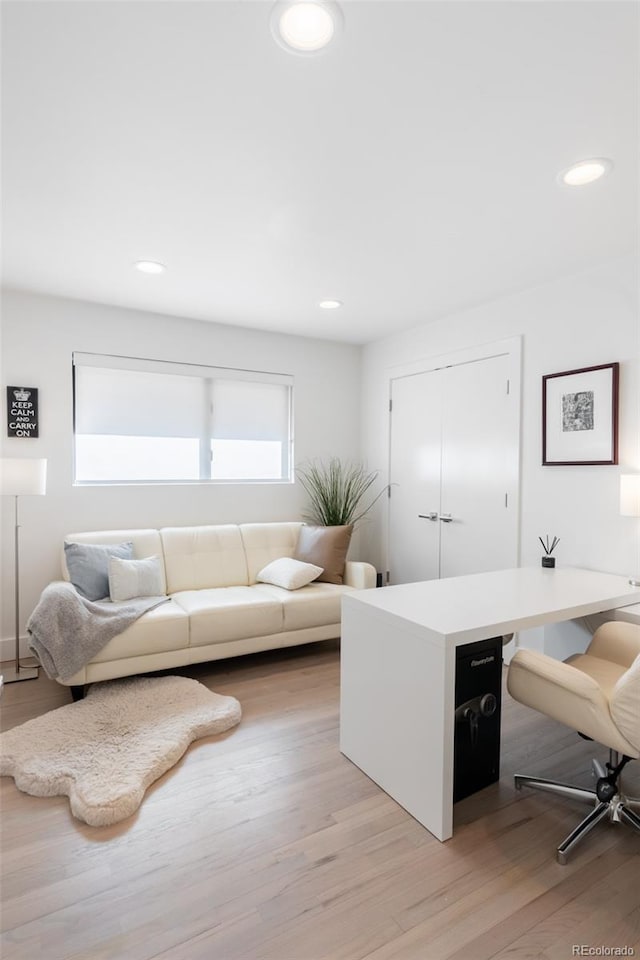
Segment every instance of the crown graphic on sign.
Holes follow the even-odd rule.
[[[21,388],[22,389],[17,389],[13,391],[14,396],[17,401],[27,401],[31,395],[31,391]]]

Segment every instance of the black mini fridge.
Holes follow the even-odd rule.
[[[454,765],[454,778],[453,801],[458,801],[499,780],[502,667],[502,636],[456,647]]]

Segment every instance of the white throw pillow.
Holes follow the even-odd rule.
[[[162,573],[159,556],[152,556],[138,560],[125,560],[114,557],[109,557],[109,585],[110,599],[115,602],[123,601],[138,597],[161,596],[165,594]]]
[[[257,581],[272,584],[290,590],[298,589],[308,584],[319,576],[323,571],[323,567],[286,557],[274,560],[257,573]]]

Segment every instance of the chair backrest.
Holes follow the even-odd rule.
[[[615,663],[625,668],[631,667],[640,650],[640,624],[622,621],[608,621],[600,626],[596,631],[591,641],[587,652],[592,656]]]
[[[610,710],[613,721],[628,741],[640,752],[640,653],[629,668],[619,679],[616,683],[610,698]]]

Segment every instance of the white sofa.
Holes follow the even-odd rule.
[[[81,687],[87,683],[327,639],[340,637],[341,597],[346,591],[375,587],[376,569],[367,563],[346,561],[344,584],[316,583],[292,591],[256,581],[257,572],[274,559],[293,556],[302,524],[298,522],[265,523],[69,533],[66,542],[101,544],[132,542],[134,559],[157,555],[161,560],[168,601],[146,613],[125,631],[111,640],[85,667],[65,682],[68,686]],[[63,577],[70,580],[63,552]]]

